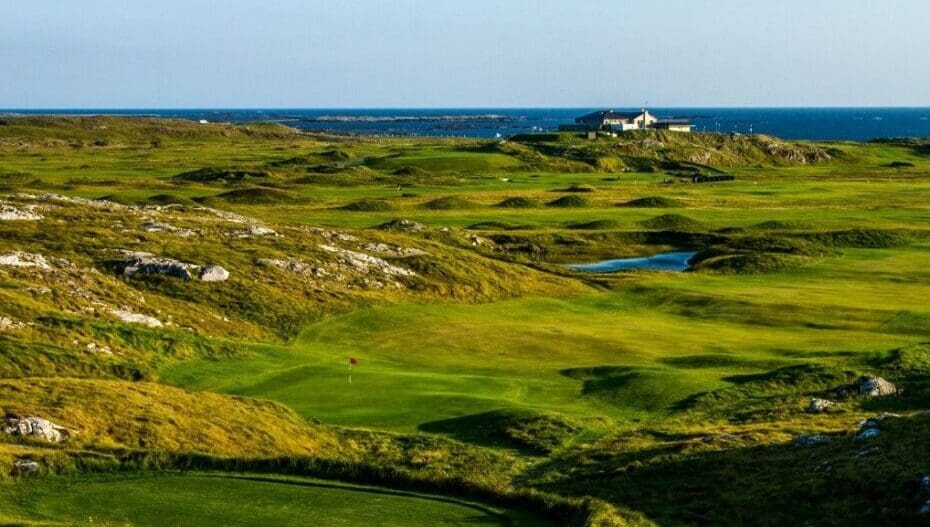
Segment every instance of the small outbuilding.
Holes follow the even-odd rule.
[[[693,124],[689,120],[683,119],[660,119],[651,125],[651,128],[679,132],[691,132],[693,128]]]

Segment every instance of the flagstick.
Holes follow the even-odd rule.
[[[348,383],[351,384],[352,382],[352,364],[350,360],[349,365],[349,372]]]

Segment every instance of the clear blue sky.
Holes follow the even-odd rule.
[[[0,3],[0,108],[310,107],[449,107],[636,106],[647,100],[651,106],[930,106],[930,0],[389,0],[154,0],[5,0]]]

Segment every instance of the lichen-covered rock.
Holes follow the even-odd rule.
[[[192,237],[201,234],[200,232],[192,229],[177,227],[166,223],[158,222],[147,222],[142,225],[141,229],[146,232],[165,233],[175,234],[182,237]]]
[[[855,383],[860,395],[871,397],[878,397],[882,396],[893,395],[897,393],[896,385],[880,377],[874,376],[863,376]]]
[[[241,239],[257,237],[275,237],[279,236],[277,232],[272,229],[261,225],[254,224],[243,228],[230,230],[225,233],[228,236]]]
[[[383,243],[369,243],[365,245],[365,250],[381,254],[390,257],[398,257],[421,256],[429,254],[419,249],[391,245]]]
[[[17,459],[13,461],[11,475],[16,476],[24,476],[34,474],[39,471],[40,466],[37,461],[22,459]]]
[[[339,255],[342,262],[360,272],[366,273],[371,272],[379,272],[382,274],[392,276],[416,276],[413,271],[393,265],[380,258],[363,253],[352,251],[329,245],[319,245],[322,250]]]
[[[19,251],[15,251],[7,254],[0,255],[0,266],[31,268],[51,269],[51,265],[46,257],[40,254],[36,254]]]
[[[836,404],[835,402],[830,400],[814,397],[810,399],[810,403],[807,408],[808,413],[821,413],[826,411],[835,406]]]
[[[112,314],[121,320],[128,323],[141,324],[153,328],[159,328],[163,326],[162,322],[155,318],[150,316],[133,312],[124,308],[122,309],[111,310],[111,315]]]
[[[425,225],[406,219],[394,219],[379,226],[379,229],[386,230],[408,232],[421,232],[428,229]]]
[[[197,266],[172,259],[157,257],[148,253],[131,253],[131,257],[121,263],[122,267],[122,273],[124,276],[131,277],[139,274],[144,275],[163,275],[188,280],[192,279],[191,269]]]
[[[320,278],[328,277],[330,273],[318,265],[312,264],[296,258],[280,259],[268,258],[256,259],[256,265],[266,267],[274,267],[298,275]]]
[[[4,316],[0,316],[0,332],[16,330],[24,328],[25,324],[23,322]]]
[[[227,280],[231,274],[225,269],[218,265],[207,265],[200,268],[198,273],[200,280],[207,282],[218,282]]]
[[[4,432],[16,436],[34,438],[39,439],[53,443],[58,443],[69,438],[71,434],[67,429],[50,421],[43,418],[31,416],[20,417],[16,416],[6,416],[5,421]]]
[[[0,220],[5,221],[35,221],[42,220],[43,216],[32,211],[18,208],[4,204],[0,204]]]

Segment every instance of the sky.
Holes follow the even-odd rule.
[[[0,2],[0,108],[277,108],[632,107],[647,103],[652,107],[797,106],[930,106],[930,0],[381,0],[158,0],[10,0]]]

